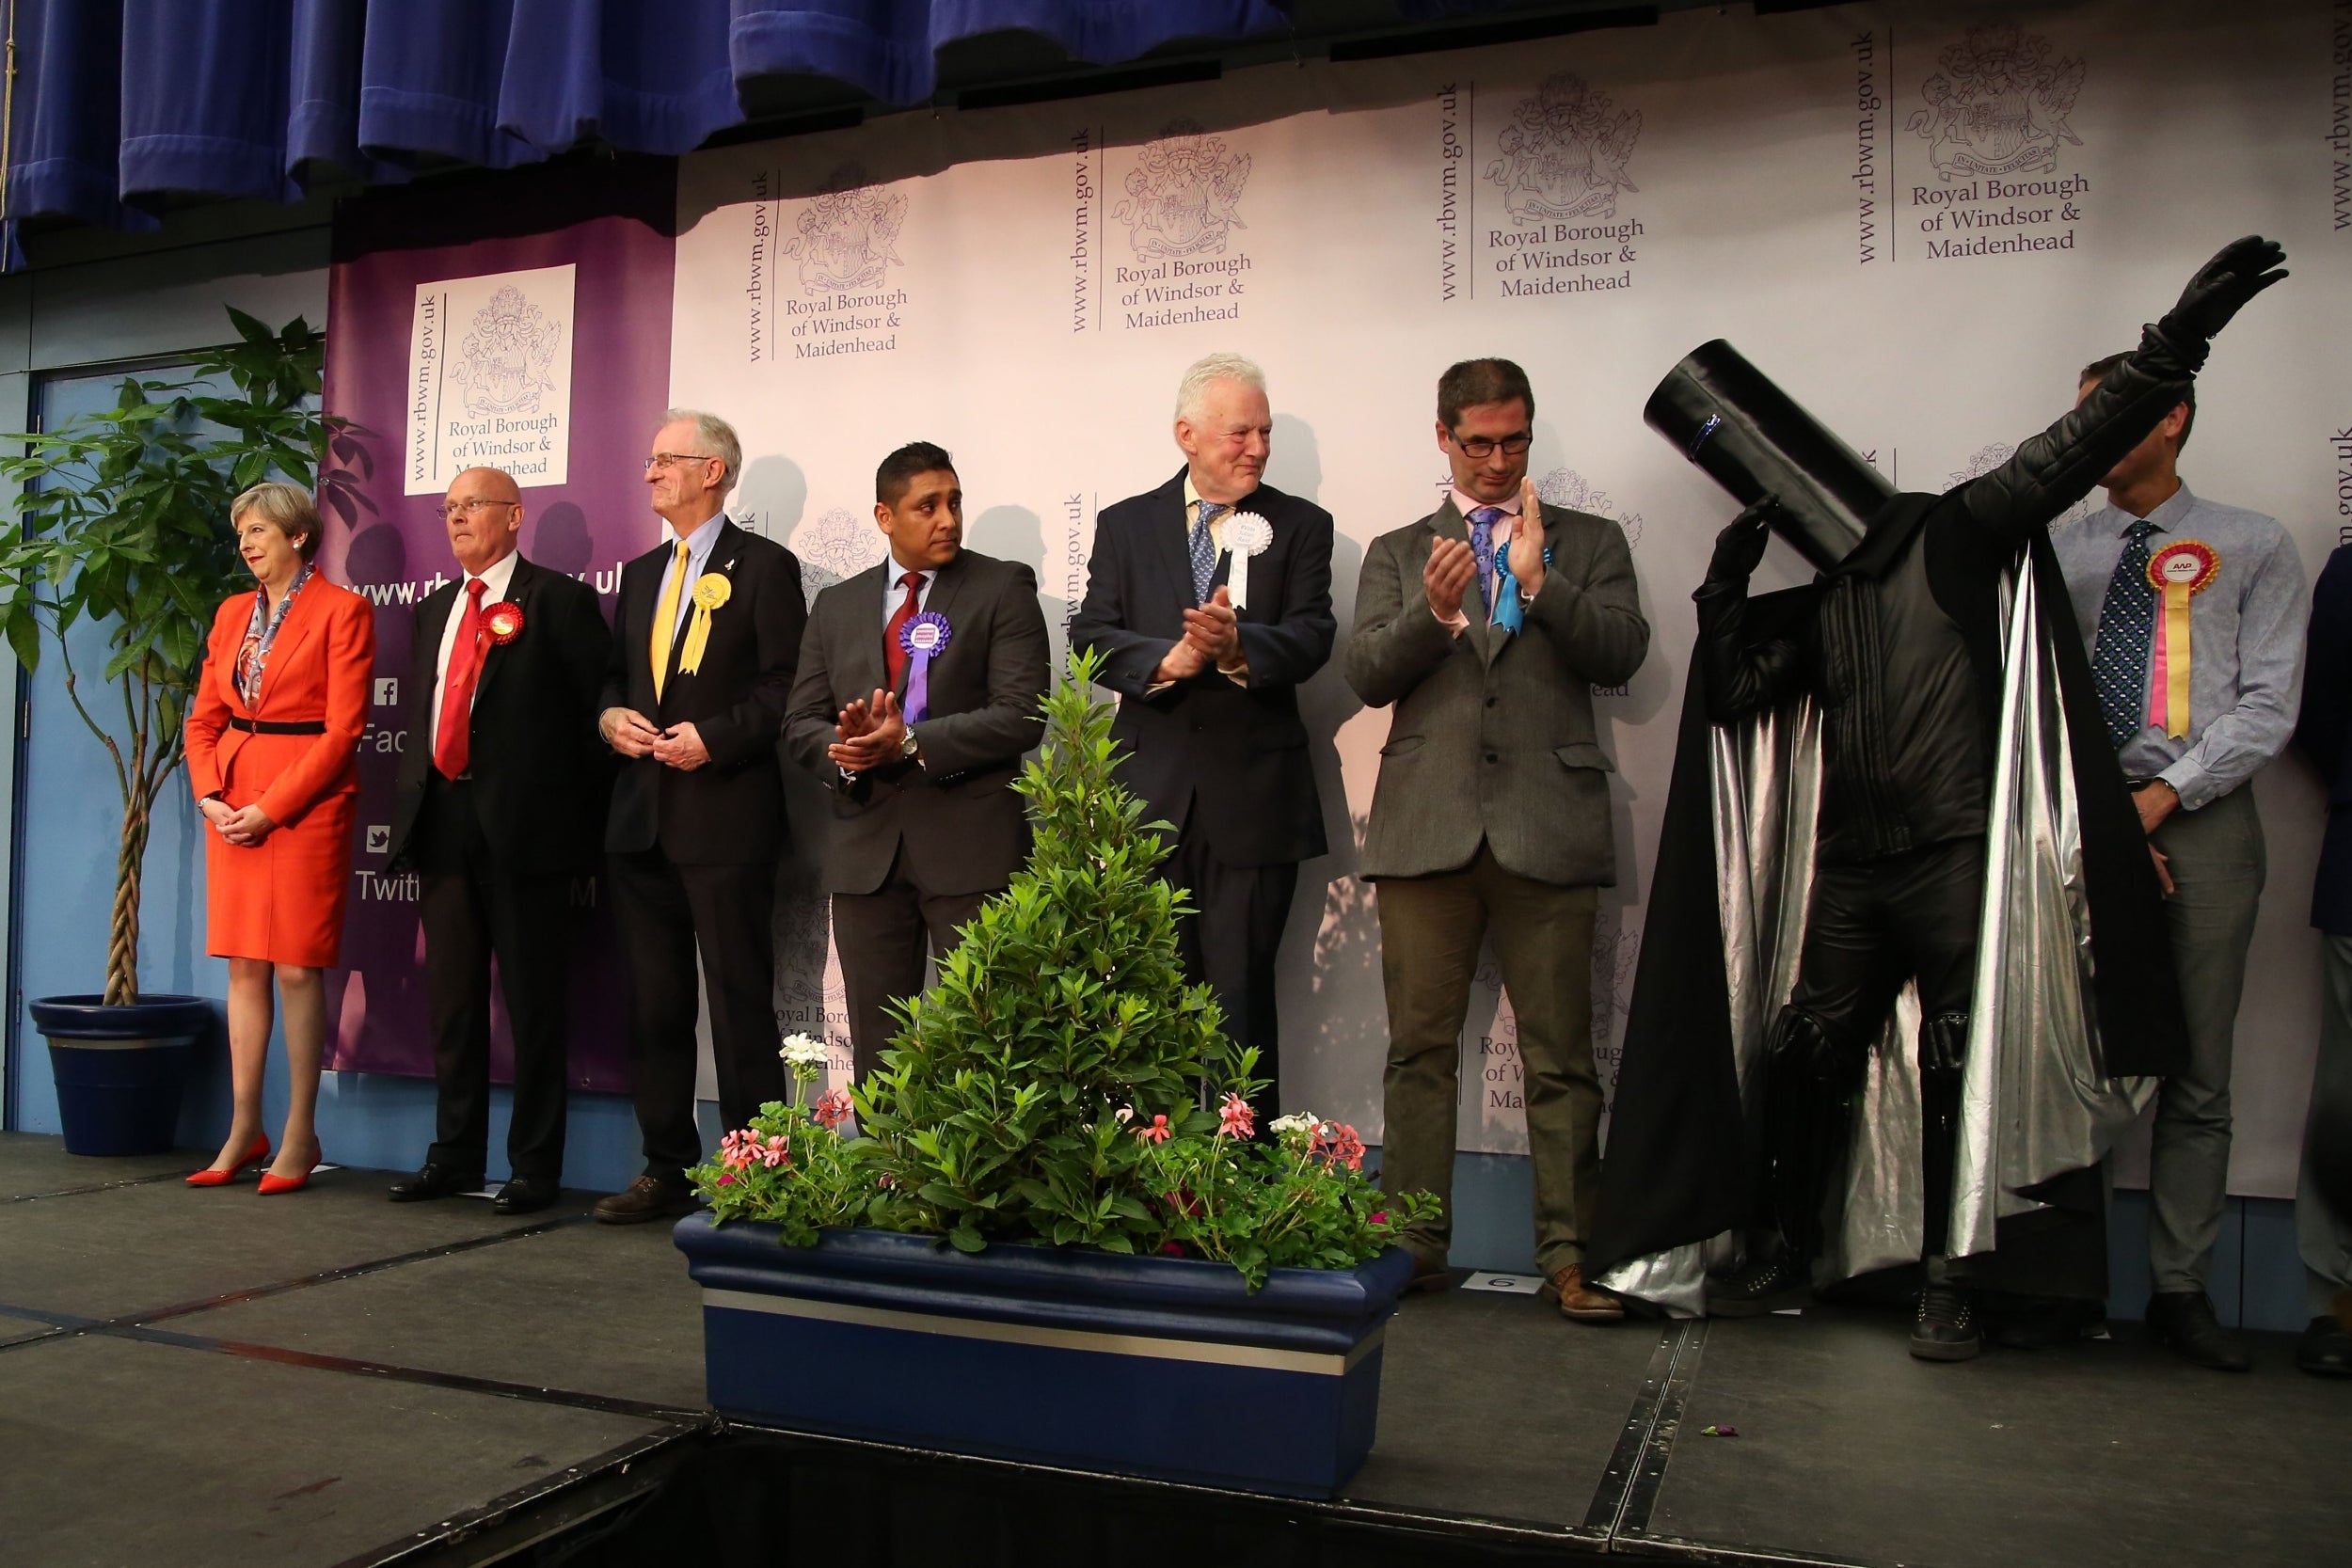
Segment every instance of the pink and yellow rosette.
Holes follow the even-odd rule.
[[[2202,541],[2180,540],[2151,556],[2146,576],[2159,595],[2160,605],[2149,687],[2148,723],[2161,726],[2169,737],[2182,738],[2188,733],[2192,647],[2190,600],[2217,578],[2220,563],[2218,553]]]

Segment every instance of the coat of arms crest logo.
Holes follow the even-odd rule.
[[[1940,70],[1924,82],[1921,92],[1930,107],[1912,114],[1905,128],[1929,140],[1929,157],[1942,180],[2056,170],[2059,144],[2082,145],[2068,122],[2087,73],[2079,57],[2051,61],[2051,45],[2043,37],[2025,34],[2017,24],[2003,23],[1977,26],[1939,55]]]
[[[802,290],[811,296],[880,285],[891,264],[904,265],[894,245],[908,212],[908,197],[901,191],[866,183],[862,169],[845,167],[829,182],[824,192],[805,204],[796,219],[796,234],[783,243],[782,254],[795,259]]]
[[[1131,247],[1139,261],[1225,252],[1232,229],[1247,228],[1235,209],[1252,168],[1250,155],[1229,149],[1221,138],[1206,134],[1195,123],[1181,120],[1168,126],[1161,136],[1145,144],[1123,183],[1129,196],[1113,207],[1113,216],[1129,227]]]
[[[474,316],[449,377],[462,388],[465,409],[474,417],[538,412],[543,395],[555,388],[553,366],[562,339],[563,324],[551,321],[516,287],[502,285]]]
[[[1504,191],[1505,205],[1515,223],[1527,228],[1565,219],[1605,220],[1614,216],[1619,193],[1640,191],[1626,169],[1643,123],[1639,111],[1617,109],[1607,93],[1593,88],[1580,76],[1563,72],[1545,79],[1534,95],[1520,100],[1497,141],[1501,157],[1486,169],[1485,177]]]
[[[1579,471],[1567,468],[1549,470],[1537,483],[1538,498],[1542,502],[1606,517],[1618,523],[1624,532],[1629,548],[1638,546],[1644,531],[1643,515],[1620,509],[1607,493],[1591,484]]]

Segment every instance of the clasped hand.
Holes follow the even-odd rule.
[[[201,802],[202,813],[226,842],[236,847],[258,847],[277,825],[256,803],[240,809],[230,807],[225,800],[214,797]]]
[[[898,759],[903,753],[907,728],[898,698],[887,689],[876,689],[869,698],[854,700],[841,710],[836,727],[837,741],[828,747],[828,755],[837,766],[850,772],[863,772]]]
[[[1155,684],[1187,679],[1211,670],[1223,669],[1236,662],[1241,654],[1237,611],[1232,608],[1228,588],[1219,584],[1204,606],[1184,610],[1184,634],[1163,658],[1154,674]]]
[[[614,751],[629,758],[650,756],[662,765],[691,771],[707,765],[711,759],[695,725],[685,721],[663,729],[655,727],[643,714],[628,708],[613,708],[606,716],[606,738]]]

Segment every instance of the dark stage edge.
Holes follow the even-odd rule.
[[[823,1563],[827,1568],[1175,1561],[1337,1567],[1643,1560],[1871,1565],[2342,1564],[2352,1534],[2352,1386],[2295,1372],[2287,1338],[2257,1337],[2253,1376],[2201,1373],[2138,1338],[1937,1367],[1910,1360],[1901,1317],[1852,1307],[1744,1323],[1573,1326],[1535,1299],[1460,1291],[1411,1299],[1389,1329],[1378,1448],[1343,1498],[1323,1505],[1097,1478],[768,1431],[717,1420],[702,1406],[699,1301],[663,1227],[598,1227],[580,1194],[543,1214],[503,1221],[480,1200],[388,1205],[382,1172],[334,1171],[285,1199],[183,1187],[196,1155],[107,1163],[66,1156],[55,1138],[0,1134],[0,1558],[13,1563],[404,1564]]]

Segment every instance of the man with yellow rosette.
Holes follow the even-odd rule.
[[[834,791],[822,869],[843,974],[856,1076],[863,1083],[898,1030],[890,1004],[922,990],[928,957],[946,958],[987,898],[1004,889],[1027,857],[1030,834],[1023,802],[1011,788],[1024,753],[1043,737],[1038,705],[1051,679],[1048,636],[1030,568],[962,548],[962,490],[948,452],[930,442],[913,442],[889,454],[877,468],[874,516],[889,546],[884,561],[818,594],[803,640],[786,736],[790,753]]]
[[[653,510],[667,522],[669,538],[623,568],[598,731],[623,760],[605,834],[616,919],[628,956],[632,996],[630,1034],[635,1106],[647,1164],[644,1177],[596,1205],[598,1221],[632,1224],[684,1212],[692,1200],[683,1171],[700,1161],[704,1142],[695,1121],[697,960],[707,988],[721,1111],[728,1128],[745,1127],[763,1102],[787,1098],[773,1005],[772,916],[776,863],[787,832],[778,743],[806,614],[799,562],[788,549],[734,525],[722,509],[741,470],[740,442],[726,422],[706,413],[670,409],[644,465]]]
[[[2153,1124],[2150,1169],[2151,1330],[2197,1365],[2240,1371],[2249,1364],[2233,1335],[2219,1323],[2204,1288],[2224,1210],[2232,1129],[2230,1090],[2234,1026],[2265,868],[2263,832],[2249,779],[2291,739],[2296,722],[2307,603],[2304,574],[2295,545],[2274,518],[2198,498],[2180,480],[2177,462],[2196,416],[2193,388],[2103,480],[2110,503],[2085,520],[2054,532],[2053,542],[2087,643],[2100,708],[2158,867],[2190,1044],[2189,1069],[2163,1081]],[[2088,398],[2122,362],[2119,354],[2084,368],[2077,395]]]

